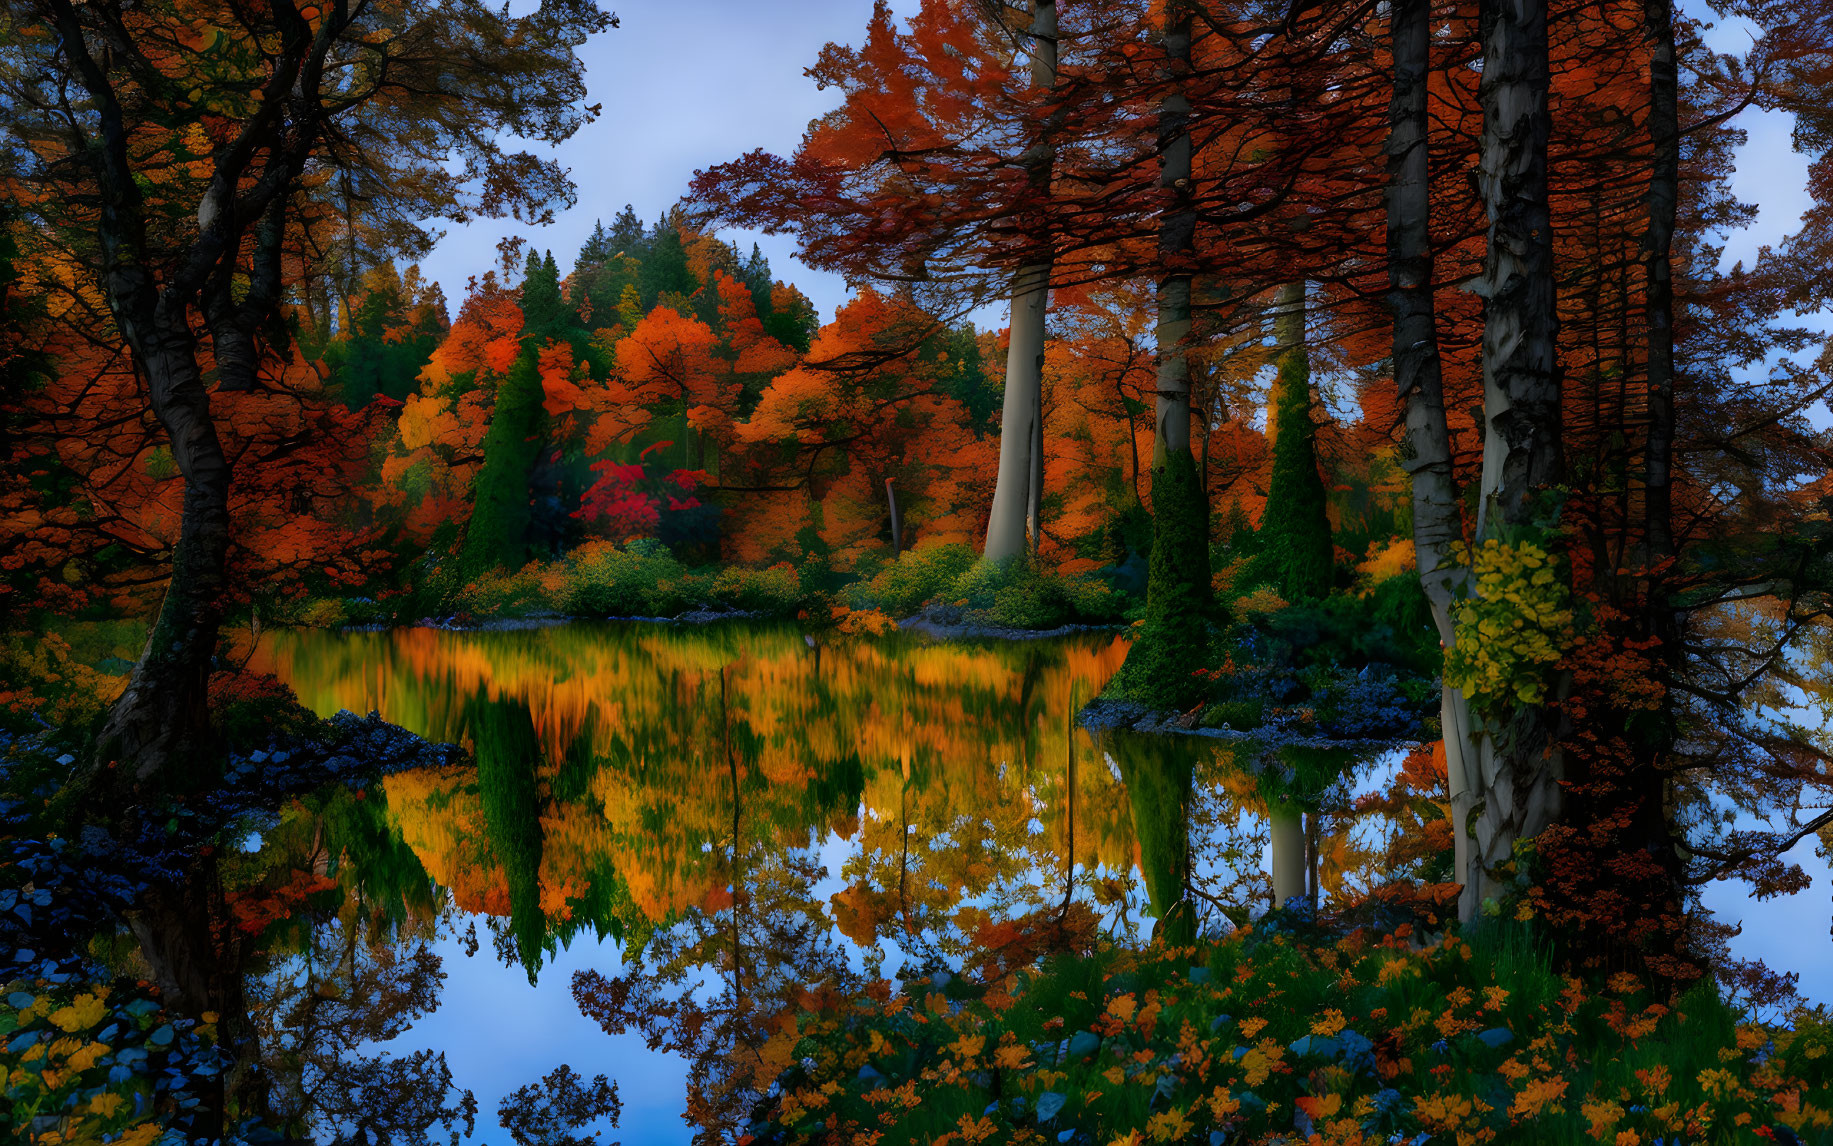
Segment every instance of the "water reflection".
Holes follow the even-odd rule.
[[[1267,807],[1303,806],[1316,826],[1341,763],[1270,766],[1250,744],[1079,729],[1073,716],[1125,659],[1125,640],[1106,633],[1044,642],[940,645],[902,636],[810,646],[794,628],[576,625],[508,632],[286,633],[269,640],[251,667],[280,675],[318,713],[372,710],[428,738],[463,743],[473,763],[395,773],[365,798],[299,818],[266,848],[299,850],[302,833],[331,856],[292,859],[355,892],[330,937],[301,938],[302,958],[328,968],[316,947],[392,933],[402,969],[428,929],[477,916],[498,956],[536,980],[545,961],[583,932],[621,944],[621,968],[574,977],[577,1005],[608,1032],[634,1032],[691,1063],[686,1111],[702,1127],[742,1125],[759,1087],[787,1064],[796,1037],[783,1018],[817,991],[856,991],[898,968],[992,976],[1048,947],[1087,947],[1099,932],[1135,937],[1152,930],[1177,942],[1232,925],[1269,903]],[[1340,816],[1331,830],[1299,834],[1301,860],[1313,874],[1332,837],[1350,836]]]

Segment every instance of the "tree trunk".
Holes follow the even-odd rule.
[[[1549,206],[1547,144],[1550,131],[1548,37],[1545,0],[1486,0],[1483,10],[1484,62],[1479,92],[1485,119],[1477,183],[1490,219],[1485,264],[1479,290],[1485,300],[1483,348],[1486,433],[1477,537],[1491,537],[1499,527],[1527,526],[1545,511],[1531,496],[1560,482],[1563,468],[1552,235]],[[1471,855],[1459,911],[1467,919],[1498,890],[1495,871],[1512,860],[1515,845],[1538,834],[1558,814],[1560,764],[1551,711],[1520,708],[1501,730],[1488,730],[1482,738],[1471,783],[1476,811]]]
[[[1030,472],[1027,503],[1027,531],[1031,553],[1036,554],[1041,544],[1041,506],[1044,482],[1043,426],[1043,409],[1041,399],[1041,378],[1042,356],[1038,362],[1040,377],[1038,400],[1034,407],[1030,452]]]
[[[886,478],[885,483],[889,513],[889,519],[893,545],[894,557],[901,555],[903,548],[901,515],[892,478]]]
[[[275,198],[256,229],[247,292],[239,303],[233,297],[234,260],[225,260],[204,291],[203,306],[211,337],[219,390],[228,392],[253,390],[262,357],[257,335],[265,327],[271,332],[278,327],[276,321],[282,285],[282,249],[285,233],[285,199]]]
[[[1191,675],[1207,655],[1208,631],[1204,618],[1213,603],[1208,542],[1209,513],[1191,447],[1190,373],[1188,359],[1196,222],[1188,100],[1181,85],[1190,68],[1193,20],[1189,3],[1173,0],[1166,8],[1160,45],[1166,56],[1158,128],[1161,185],[1168,193],[1159,228],[1156,341],[1157,365],[1152,488],[1153,543],[1148,565],[1146,619],[1128,654],[1122,678],[1126,692],[1159,708],[1185,708],[1201,698],[1202,687]]]
[[[1434,285],[1435,261],[1430,241],[1430,183],[1427,98],[1430,69],[1430,0],[1393,0],[1390,32],[1395,70],[1388,151],[1387,234],[1395,380],[1407,427],[1401,462],[1411,478],[1416,567],[1443,647],[1449,650],[1456,642],[1451,606],[1468,573],[1458,562],[1454,549],[1464,540],[1460,503],[1452,470],[1437,337]],[[1461,881],[1470,863],[1469,815],[1475,803],[1469,769],[1477,751],[1468,704],[1461,691],[1446,684],[1441,692],[1441,723],[1451,802],[1455,872]]]
[[[1172,454],[1190,454],[1190,392],[1187,344],[1191,328],[1192,273],[1182,268],[1194,255],[1196,221],[1188,99],[1177,81],[1190,67],[1192,16],[1184,0],[1173,0],[1167,5],[1163,47],[1170,62],[1170,82],[1159,108],[1160,186],[1171,192],[1171,200],[1160,220],[1159,253],[1162,269],[1156,292],[1157,318],[1155,330],[1157,361],[1154,459],[1155,478],[1162,475]]]
[[[1313,913],[1317,912],[1320,902],[1321,825],[1321,814],[1316,809],[1307,813],[1305,819],[1305,852],[1307,876],[1307,896],[1310,909]]]
[[[1673,24],[1672,0],[1645,0],[1645,24],[1650,43],[1650,125],[1652,164],[1647,202],[1648,222],[1644,254],[1646,285],[1645,309],[1648,345],[1648,434],[1645,465],[1646,538],[1651,555],[1657,559],[1673,554],[1671,486],[1672,453],[1675,430],[1673,396],[1674,368],[1673,296],[1671,251],[1677,216],[1679,170],[1678,79]]]
[[[1479,537],[1488,535],[1488,514],[1504,525],[1525,524],[1535,514],[1528,495],[1559,483],[1563,469],[1552,234],[1548,196],[1549,76],[1546,0],[1486,0],[1483,10],[1484,61],[1479,93],[1485,119],[1477,183],[1490,219],[1485,264],[1479,290],[1485,300],[1483,351],[1487,425]]]
[[[1041,476],[1041,382],[1051,266],[1047,241],[1039,244],[1040,259],[1021,267],[1014,278],[998,469],[984,552],[986,560],[1003,561],[1025,552],[1027,533],[1036,534],[1034,502],[1042,493],[1032,489]],[[1031,30],[1031,83],[1046,90],[1056,86],[1057,28],[1055,0],[1034,0]],[[1048,196],[1053,170],[1054,153],[1047,126],[1043,136],[1023,157],[1034,195]]]
[[[117,318],[147,384],[152,408],[170,439],[174,459],[185,481],[179,538],[173,552],[170,581],[146,645],[124,691],[111,710],[96,746],[95,767],[124,763],[132,783],[184,790],[210,780],[217,764],[207,705],[207,688],[229,587],[226,566],[230,540],[229,513],[230,468],[217,435],[196,357],[196,346],[183,306],[161,298],[143,323],[132,316],[137,299],[116,307]]]
[[[1306,891],[1306,852],[1303,814],[1296,802],[1289,800],[1268,803],[1270,842],[1270,862],[1274,907],[1283,909],[1292,898],[1304,898]]]
[[[1275,294],[1273,314],[1273,327],[1275,347],[1274,360],[1276,368],[1282,367],[1289,354],[1306,349],[1307,306],[1306,283],[1302,280],[1281,286]],[[1272,395],[1277,389],[1277,381],[1273,390],[1269,391],[1265,435],[1269,452],[1277,439],[1277,419],[1274,415],[1274,403]]]

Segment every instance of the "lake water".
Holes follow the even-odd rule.
[[[621,1084],[624,1142],[689,1142],[684,1110],[737,1121],[772,1055],[774,1020],[815,984],[846,989],[903,971],[970,968],[1015,939],[1092,930],[1136,938],[1150,933],[1157,909],[1184,898],[1204,931],[1224,930],[1267,904],[1265,803],[1234,749],[1209,740],[1089,734],[1073,718],[1125,659],[1125,638],[1109,633],[1028,642],[934,642],[905,634],[814,642],[791,626],[575,624],[507,631],[286,632],[268,636],[249,667],[278,674],[314,712],[373,711],[427,738],[466,744],[474,765],[391,774],[372,790],[304,802],[262,843],[264,857],[311,872],[322,886],[298,936],[273,954],[256,1000],[278,1032],[296,995],[370,991],[370,1010],[393,1008],[394,1026],[348,1036],[348,1058],[433,1048],[481,1103],[480,1139],[508,1143],[495,1121],[498,1100],[563,1063]],[[1317,884],[1323,898],[1364,888],[1381,870],[1393,835],[1418,825],[1392,809],[1352,812],[1349,797],[1381,785],[1347,780],[1316,838]],[[415,950],[435,956],[444,977],[407,982],[400,971]],[[1393,759],[1364,771],[1391,776]]]

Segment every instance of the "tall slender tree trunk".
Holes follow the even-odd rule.
[[[1387,234],[1395,380],[1407,427],[1402,456],[1412,487],[1413,527],[1417,569],[1442,646],[1448,651],[1456,642],[1451,606],[1468,572],[1459,564],[1455,550],[1464,539],[1460,503],[1452,469],[1437,336],[1434,286],[1435,260],[1430,240],[1431,207],[1427,101],[1430,70],[1431,0],[1392,0],[1390,29],[1395,72],[1388,151]],[[1469,771],[1478,751],[1467,700],[1459,689],[1445,684],[1441,693],[1441,723],[1453,820],[1454,871],[1461,881],[1470,864],[1469,818],[1475,802]]]
[[[1485,264],[1479,288],[1485,302],[1483,349],[1486,433],[1478,528],[1479,539],[1495,535],[1501,528],[1529,525],[1542,510],[1532,496],[1560,482],[1563,472],[1553,250],[1548,188],[1549,60],[1546,0],[1485,0],[1482,11],[1484,62],[1479,94],[1485,117],[1477,183],[1490,219]],[[1560,763],[1552,713],[1544,709],[1517,709],[1504,728],[1488,730],[1481,741],[1472,782],[1476,812],[1471,857],[1459,910],[1467,918],[1496,891],[1495,871],[1512,860],[1515,845],[1538,834],[1558,814]]]
[[[1190,391],[1187,343],[1191,328],[1191,295],[1193,275],[1182,267],[1194,253],[1196,220],[1191,140],[1188,129],[1190,106],[1178,80],[1190,65],[1192,20],[1186,0],[1169,0],[1166,6],[1163,46],[1173,71],[1159,109],[1160,186],[1171,192],[1171,201],[1160,220],[1159,255],[1163,268],[1156,290],[1157,317],[1155,333],[1157,356],[1154,462],[1155,479],[1161,476],[1173,454],[1190,455]]]
[[[1303,352],[1306,346],[1307,311],[1306,283],[1302,280],[1280,286],[1275,295],[1273,308],[1274,360],[1276,368],[1283,366],[1287,358],[1295,352]],[[1270,451],[1277,437],[1277,419],[1274,415],[1274,403],[1272,395],[1277,392],[1277,382],[1274,389],[1269,391],[1265,437]]]
[[[1193,18],[1191,0],[1168,0],[1159,45],[1165,55],[1158,125],[1159,185],[1167,194],[1159,228],[1155,339],[1157,360],[1152,487],[1153,540],[1149,562],[1145,622],[1128,654],[1122,677],[1127,691],[1157,707],[1184,708],[1200,698],[1201,688],[1190,675],[1207,652],[1208,629],[1203,620],[1213,602],[1208,542],[1208,507],[1191,449],[1191,402],[1188,351],[1196,225],[1190,106],[1182,84],[1190,69]]]
[[[1485,118],[1477,183],[1489,217],[1486,257],[1479,289],[1485,300],[1483,347],[1486,433],[1479,536],[1488,536],[1492,517],[1501,525],[1522,525],[1533,516],[1530,494],[1558,483],[1563,471],[1553,252],[1548,186],[1549,72],[1546,0],[1485,0],[1482,12],[1484,60],[1479,92]]]
[[[1025,552],[1027,533],[1036,534],[1035,507],[1041,496],[1041,436],[1041,384],[1049,285],[1053,265],[1047,240],[1039,243],[1037,260],[1021,267],[1014,277],[998,468],[984,552],[986,560],[1003,561]],[[1055,87],[1057,66],[1057,21],[1055,0],[1034,0],[1031,30],[1031,83],[1045,91]],[[1047,124],[1038,141],[1023,158],[1035,196],[1048,196],[1053,172],[1054,153]]]
[[[1645,467],[1646,537],[1652,557],[1670,557],[1674,551],[1671,484],[1672,454],[1675,430],[1673,393],[1675,362],[1673,322],[1672,246],[1676,225],[1679,185],[1678,81],[1672,0],[1645,0],[1645,29],[1650,42],[1650,97],[1649,126],[1652,148],[1652,166],[1647,200],[1648,222],[1644,246],[1645,312],[1648,346],[1648,432]]]
[[[1041,372],[1043,361],[1041,355],[1038,361],[1040,383],[1037,401],[1033,410],[1031,442],[1029,454],[1030,460],[1030,470],[1027,503],[1027,532],[1030,549],[1035,554],[1041,545],[1041,507],[1044,483],[1043,423],[1044,413],[1041,397]]]
[[[889,514],[889,521],[893,545],[894,557],[901,555],[903,547],[902,520],[894,485],[894,478],[885,478],[885,485]]]

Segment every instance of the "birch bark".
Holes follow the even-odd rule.
[[[1477,288],[1485,301],[1483,348],[1486,435],[1477,535],[1481,540],[1533,522],[1537,509],[1529,495],[1559,484],[1563,470],[1547,149],[1550,132],[1548,26],[1545,0],[1485,0],[1482,12],[1484,63],[1479,89],[1484,125],[1477,183],[1490,220],[1484,270]],[[1460,912],[1467,919],[1497,890],[1495,871],[1512,859],[1515,844],[1538,834],[1559,813],[1561,761],[1549,710],[1520,707],[1501,727],[1484,729],[1471,779],[1475,817]]]
[[[1395,70],[1388,151],[1387,237],[1389,258],[1389,304],[1394,316],[1393,349],[1395,380],[1405,419],[1403,466],[1411,478],[1416,566],[1443,648],[1450,649],[1456,641],[1451,609],[1457,589],[1468,579],[1455,550],[1464,539],[1458,495],[1452,470],[1436,326],[1434,286],[1435,258],[1430,242],[1430,180],[1427,97],[1429,76],[1431,0],[1392,0],[1390,33]],[[1441,723],[1453,823],[1454,871],[1461,881],[1470,864],[1469,816],[1474,804],[1470,768],[1477,752],[1467,701],[1459,689],[1446,685],[1441,691]]]
[[[986,560],[1003,561],[1025,552],[1027,531],[1035,535],[1034,506],[1042,492],[1033,488],[1041,477],[1041,381],[1049,284],[1053,264],[1048,255],[1019,269],[1014,279],[1009,327],[1010,335],[1002,410],[999,461],[984,553]],[[1055,0],[1034,0],[1030,30],[1032,86],[1047,90],[1057,83],[1057,21]],[[1025,162],[1034,193],[1048,194],[1053,167],[1053,152],[1047,132],[1027,153]]]

